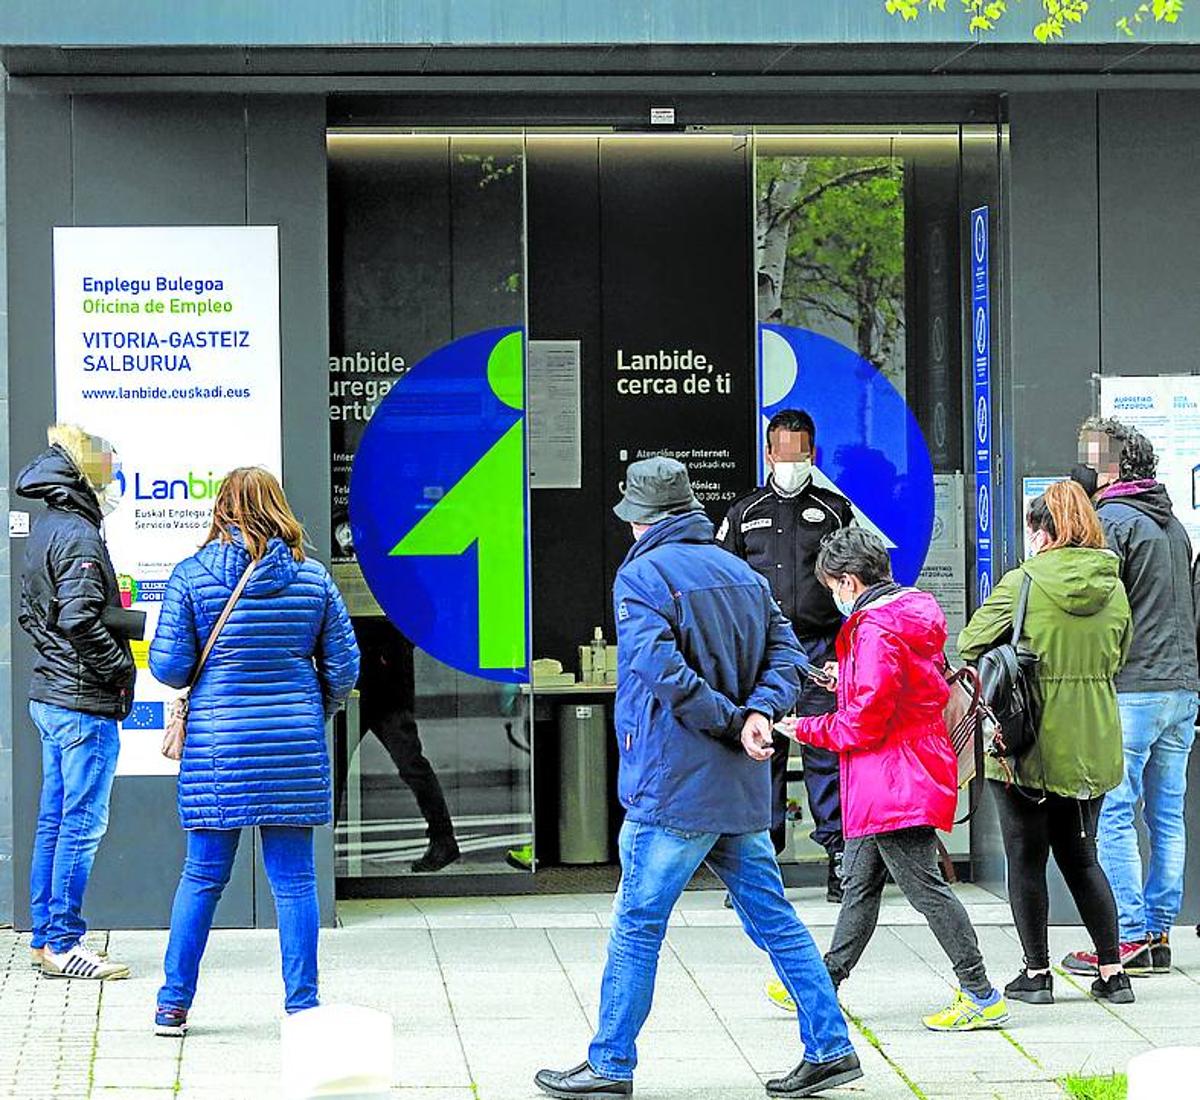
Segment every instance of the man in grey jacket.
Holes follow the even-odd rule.
[[[1168,935],[1182,904],[1186,847],[1184,813],[1188,760],[1195,734],[1198,690],[1196,619],[1191,576],[1192,546],[1163,485],[1156,480],[1157,461],[1151,442],[1137,430],[1112,419],[1092,419],[1085,422],[1079,436],[1079,463],[1071,474],[1092,496],[1110,548],[1118,555],[1133,617],[1133,641],[1129,659],[1116,681],[1123,733],[1125,774],[1121,785],[1105,797],[1098,827],[1099,858],[1113,889],[1119,912],[1121,962],[1128,974],[1167,973],[1172,963]],[[1077,974],[1096,973],[1096,955],[1089,950],[1068,954],[1063,966]],[[1151,851],[1145,879],[1134,818],[1140,800]]]

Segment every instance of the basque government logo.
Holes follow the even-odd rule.
[[[418,363],[383,400],[368,424],[355,457],[350,486],[350,516],[357,558],[370,589],[391,621],[418,647],[456,670],[496,681],[515,683],[528,681],[527,547],[523,348],[520,328],[499,328],[473,334],[445,346]]]

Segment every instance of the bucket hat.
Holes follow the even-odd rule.
[[[702,510],[702,505],[693,492],[686,467],[676,459],[657,456],[635,462],[628,467],[623,498],[613,509],[618,518],[626,522],[650,525],[672,516]]]

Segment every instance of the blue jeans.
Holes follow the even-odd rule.
[[[1198,696],[1189,691],[1119,693],[1126,773],[1120,785],[1105,796],[1098,826],[1099,861],[1111,884],[1118,908],[1120,942],[1139,942],[1148,934],[1168,933],[1178,915],[1183,898],[1186,844],[1184,809],[1189,755],[1195,735]],[[1134,818],[1138,802],[1144,800],[1143,817],[1149,837],[1150,857],[1145,879]]]
[[[110,797],[119,753],[119,735],[117,721],[32,700],[28,708],[41,736],[43,780],[31,862],[31,892],[32,946],[47,947],[56,954],[70,950],[87,932],[82,910],[84,895],[99,844],[107,829]]]
[[[310,827],[260,826],[263,858],[275,903],[281,950],[286,1012],[291,1013],[318,1006],[318,980],[317,960],[319,911],[313,847],[313,831]],[[165,982],[158,995],[158,1006],[189,1009],[194,999],[201,959],[204,953],[217,904],[230,877],[242,830],[196,829],[187,833],[187,854],[172,910],[170,934],[164,964]]]
[[[831,1062],[853,1051],[831,981],[816,945],[785,896],[778,864],[767,831],[740,835],[686,832],[626,820],[620,832],[621,880],[615,900],[607,962],[602,981],[598,1030],[589,1049],[589,1062],[595,1072],[609,1079],[630,1080],[637,1062],[636,1039],[650,1011],[660,949],[671,910],[699,865],[705,861],[729,889],[735,909],[752,941],[766,953],[795,1002],[806,1061]]]

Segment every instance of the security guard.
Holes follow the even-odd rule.
[[[745,560],[768,581],[783,613],[791,622],[808,657],[817,668],[835,659],[834,644],[842,620],[827,589],[817,579],[814,568],[821,541],[829,534],[853,523],[850,501],[836,491],[815,485],[812,477],[816,432],[812,417],[802,410],[784,409],[769,421],[765,457],[771,472],[767,484],[734,501],[717,535],[718,543]],[[802,746],[804,779],[815,827],[811,837],[828,852],[827,899],[832,902],[841,902],[840,864],[843,845],[838,756],[826,750]],[[773,807],[772,837],[777,853],[785,847],[786,779],[789,740],[776,734],[771,762]],[[836,696],[820,684],[805,680],[796,713],[807,716],[832,712],[836,707]]]

